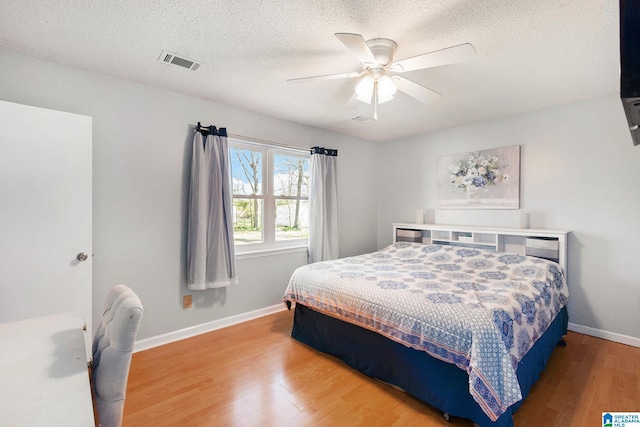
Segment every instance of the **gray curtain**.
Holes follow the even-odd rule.
[[[334,259],[338,258],[338,214],[337,191],[337,178],[336,174],[337,164],[337,150],[327,149],[320,147],[311,148],[310,170],[311,168],[309,193],[310,215],[309,240],[309,263]]]
[[[215,127],[202,128],[199,123],[194,138],[191,171],[191,181],[188,211],[187,260],[187,284],[189,289],[194,290],[223,287],[238,284],[235,260],[232,215],[232,197],[230,179],[229,153],[226,129],[221,127],[218,131]]]

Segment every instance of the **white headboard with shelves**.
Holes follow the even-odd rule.
[[[554,260],[561,266],[566,278],[567,274],[567,243],[569,231],[565,230],[537,229],[521,229],[501,227],[492,227],[426,224],[404,223],[393,223],[393,241],[411,241],[416,242],[455,245],[480,248],[503,252],[508,252],[540,257]]]

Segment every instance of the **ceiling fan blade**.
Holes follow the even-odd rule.
[[[295,83],[298,82],[302,82],[312,80],[326,80],[346,78],[353,78],[358,77],[364,73],[362,72],[350,72],[352,73],[347,73],[333,74],[325,75],[313,76],[298,78],[289,79],[286,81]]]
[[[442,95],[423,86],[401,77],[396,76],[392,79],[396,82],[399,90],[425,104],[429,104],[434,102],[438,100]]]
[[[471,60],[476,57],[476,52],[474,46],[468,43],[463,44],[420,55],[399,61],[394,63],[391,68],[394,72],[403,72],[434,67]]]
[[[366,43],[366,42],[362,36],[358,34],[348,33],[335,33],[335,36],[364,64],[377,64],[377,61],[373,54]]]
[[[360,114],[359,114],[352,118],[353,121],[364,123],[365,122],[373,121],[377,121],[377,104],[375,103],[375,99],[374,95],[369,103],[358,98],[356,93],[350,99],[345,108],[349,106],[359,110]],[[368,111],[366,112],[362,111],[366,108]],[[363,104],[362,102],[365,102],[370,105]]]
[[[356,122],[365,123],[375,119],[371,118],[373,117],[368,116],[359,115],[354,117],[351,119]]]

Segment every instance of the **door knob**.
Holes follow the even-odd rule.
[[[77,258],[78,261],[84,261],[88,259],[88,254],[85,252],[81,252],[83,253],[79,253],[76,258]]]

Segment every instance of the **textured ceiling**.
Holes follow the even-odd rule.
[[[160,1],[124,0],[93,1],[85,0],[1,0],[0,5],[0,48],[230,105],[264,114],[375,141],[383,141],[617,92],[619,87],[618,0],[395,0],[295,0],[164,0]],[[402,75],[444,95],[435,103],[427,106],[403,94],[379,107],[379,121],[362,123],[350,119],[370,111],[344,109],[357,81],[349,79],[289,84],[286,79],[313,75],[360,71],[360,62],[332,35],[337,32],[359,33],[366,39],[384,37],[397,41],[396,60],[468,42],[476,48],[477,60],[407,73]],[[157,62],[163,49],[203,63],[197,72]]]

